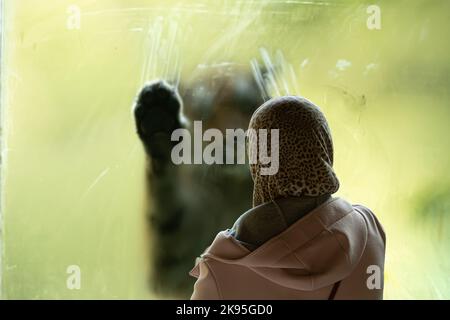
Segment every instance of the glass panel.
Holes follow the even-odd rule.
[[[198,222],[169,241],[147,237],[146,207],[153,202],[146,190],[146,155],[136,133],[132,109],[136,95],[147,80],[164,79],[178,87],[185,104],[186,114],[192,119],[204,119],[207,127],[245,127],[254,102],[272,96],[293,94],[305,96],[320,106],[329,120],[335,143],[335,167],[342,183],[338,195],[372,208],[385,227],[388,239],[385,282],[385,298],[450,298],[450,284],[448,280],[450,235],[449,225],[450,203],[448,130],[449,108],[449,43],[442,37],[448,29],[450,1],[378,1],[374,8],[361,1],[171,1],[66,0],[42,2],[5,0],[3,4],[2,93],[2,293],[5,299],[74,298],[152,298],[161,296],[147,287],[147,263],[154,265],[155,253],[147,254],[150,241],[160,241],[165,251],[177,252],[180,247],[208,243],[220,227],[231,226],[228,219],[212,222],[208,212],[189,213],[184,219]],[[234,202],[234,191],[240,191],[237,197],[250,207],[251,187],[237,187],[236,179],[249,179],[246,164],[231,169],[239,178],[218,181],[228,168],[213,165],[201,173],[210,181],[199,184],[198,166],[173,179],[180,182],[179,199],[166,199],[180,202],[184,208],[206,195],[213,203]],[[217,103],[217,93],[244,99],[243,107],[252,107],[241,114],[230,112],[228,103]],[[189,270],[175,268],[168,261],[159,261],[160,265],[168,264],[166,277],[185,279]],[[81,273],[81,289],[71,288],[72,274]],[[187,296],[186,292],[169,283],[169,294]],[[216,220],[223,207],[218,205],[210,209],[217,211]],[[201,253],[195,249],[190,259]]]

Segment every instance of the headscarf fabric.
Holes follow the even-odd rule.
[[[333,144],[330,130],[324,115],[317,106],[305,98],[294,96],[287,96],[271,99],[258,108],[254,113],[250,121],[249,130],[258,133],[260,129],[267,129],[267,141],[271,141],[271,129],[278,129],[279,141],[278,139],[279,166],[278,171],[272,175],[261,174],[261,169],[268,166],[256,158],[256,163],[250,163],[251,174],[254,182],[253,201],[254,207],[278,198],[307,196],[314,197],[335,193],[339,187],[339,181],[333,169]],[[249,138],[249,150],[258,150],[257,135]]]

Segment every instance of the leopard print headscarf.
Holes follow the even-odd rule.
[[[253,200],[253,207],[274,199],[283,197],[318,196],[335,193],[339,187],[339,181],[333,169],[333,146],[331,133],[324,115],[316,105],[306,99],[295,96],[288,96],[269,100],[256,110],[250,121],[249,128],[254,130],[267,129],[268,133],[267,145],[271,146],[270,129],[279,129],[279,171],[273,175],[261,175],[260,170],[263,165],[258,162],[250,165],[251,172],[254,183]],[[256,143],[255,138],[249,137],[249,152]]]

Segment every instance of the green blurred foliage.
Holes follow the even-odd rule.
[[[164,76],[164,66],[171,66],[173,53],[178,54],[182,82],[189,82],[200,65],[231,62],[250,69],[250,60],[260,58],[260,48],[264,48],[274,57],[279,49],[295,72],[297,83],[290,93],[303,95],[320,105],[328,117],[334,135],[336,154],[336,169],[342,184],[339,195],[371,207],[385,227],[388,239],[385,298],[450,298],[449,228],[438,228],[449,220],[448,191],[433,187],[447,184],[450,176],[448,140],[449,98],[449,43],[444,38],[449,26],[450,1],[375,1],[381,8],[381,30],[369,30],[366,26],[368,1],[173,1],[63,0],[55,2],[6,0],[3,84],[3,202],[3,298],[17,299],[58,298],[152,298],[145,285],[144,186],[144,153],[135,135],[131,109],[135,95],[145,80]],[[68,290],[66,268],[74,263],[82,269],[82,286],[80,290]],[[77,5],[81,11],[81,29],[72,31],[66,28],[69,5]],[[156,25],[162,27],[162,40],[153,44],[147,31]],[[164,42],[172,25],[177,30],[176,43],[172,49]],[[150,70],[144,70],[145,62],[150,60]],[[440,238],[432,237],[442,229]]]

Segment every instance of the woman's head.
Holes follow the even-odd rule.
[[[335,193],[339,187],[339,182],[333,170],[333,146],[330,129],[324,116],[318,107],[306,99],[294,96],[288,96],[269,100],[256,110],[250,121],[249,130],[257,130],[264,129],[268,130],[268,141],[270,141],[270,130],[278,129],[279,139],[279,165],[278,172],[273,175],[261,175],[261,169],[265,167],[259,160],[250,165],[252,177],[254,181],[253,204],[255,206],[281,197],[318,196]],[[253,138],[249,138],[249,150],[257,150],[256,146],[257,140]]]

